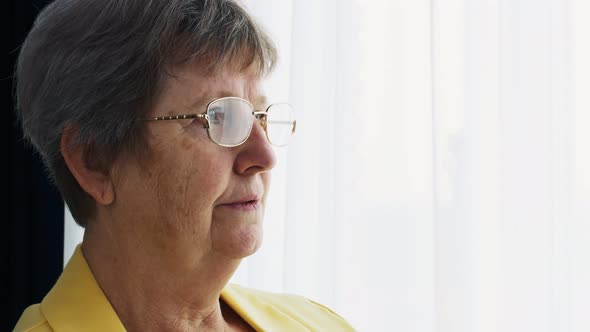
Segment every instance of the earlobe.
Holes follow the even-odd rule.
[[[77,146],[74,142],[79,129],[74,125],[67,125],[62,134],[60,142],[61,153],[68,168],[82,189],[95,199],[98,204],[103,205],[109,205],[114,202],[114,188],[111,177],[108,171],[97,167],[92,167],[89,162],[86,154],[86,147]]]

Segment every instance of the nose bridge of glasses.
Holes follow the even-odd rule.
[[[265,111],[253,111],[252,114],[261,125],[264,129],[266,132],[267,126],[267,117],[268,113]]]

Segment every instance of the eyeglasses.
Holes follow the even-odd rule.
[[[273,104],[267,107],[266,111],[255,111],[253,106],[247,100],[237,97],[224,97],[212,101],[207,106],[206,113],[177,115],[157,117],[142,119],[146,121],[175,120],[192,119],[205,119],[204,128],[206,128],[210,139],[215,143],[221,146],[228,147],[235,147],[244,143],[249,137],[251,133],[255,119],[259,122],[265,131],[267,138],[272,145],[281,147],[287,145],[295,132],[296,124],[291,106],[285,103]]]

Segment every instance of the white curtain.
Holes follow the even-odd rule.
[[[334,309],[361,331],[433,331],[442,332],[505,331],[566,332],[590,331],[590,6],[588,0],[295,0],[251,0],[243,2],[278,42],[282,62],[265,87],[271,100],[291,102],[297,110],[298,130],[294,143],[287,149],[277,150],[280,160],[275,172],[265,222],[265,240],[260,252],[245,260],[232,281],[262,289],[302,294]],[[75,236],[65,240],[70,243],[79,241]]]

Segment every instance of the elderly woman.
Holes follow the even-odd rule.
[[[271,145],[286,146],[296,126],[290,106],[283,104],[268,105],[260,82],[272,69],[277,55],[270,39],[239,5],[229,0],[56,0],[41,13],[21,50],[17,71],[17,93],[20,118],[27,137],[43,157],[75,220],[85,228],[83,242],[76,250],[56,284],[40,304],[29,306],[20,319],[15,331],[251,331],[334,331],[353,330],[341,317],[325,307],[300,296],[275,294],[227,284],[242,259],[254,253],[261,244],[263,214],[270,181],[270,173],[276,161]]]

